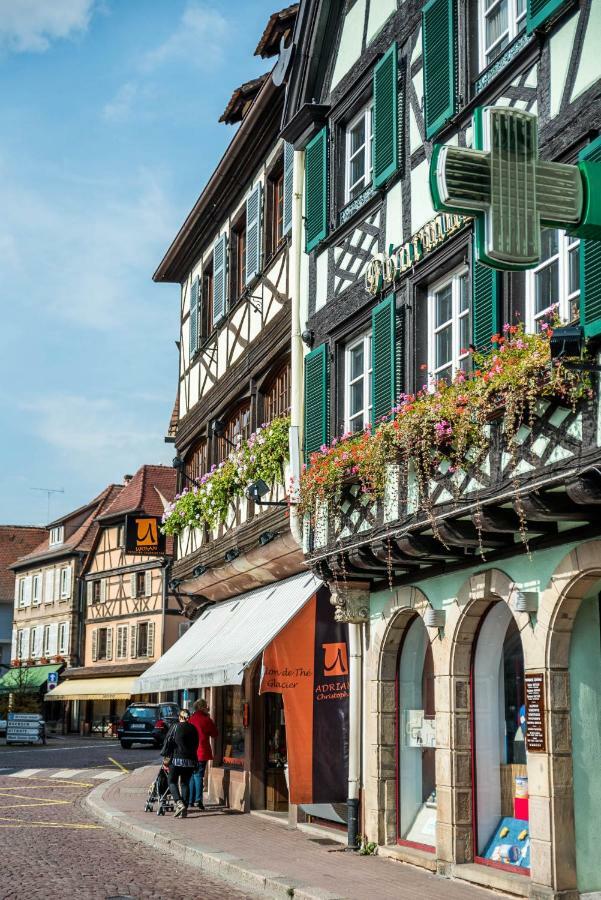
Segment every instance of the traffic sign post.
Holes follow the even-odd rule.
[[[21,713],[9,712],[7,719],[6,743],[29,743],[46,742],[45,726],[45,722],[43,718],[40,714],[28,713]]]
[[[54,690],[58,685],[58,672],[50,672],[47,677],[47,692]]]

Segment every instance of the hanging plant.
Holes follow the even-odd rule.
[[[284,468],[289,456],[288,432],[290,423],[288,417],[281,417],[261,427],[246,440],[241,441],[222,463],[215,465],[192,486],[186,486],[164,513],[162,520],[162,533],[170,535],[178,534],[186,527],[214,527],[225,522],[232,502],[243,495],[246,488],[251,482],[261,479],[269,485],[284,483]]]
[[[400,461],[406,478],[411,468],[418,486],[420,504],[435,528],[435,516],[430,493],[431,480],[439,475],[441,463],[445,462],[449,473],[477,465],[489,451],[488,423],[500,413],[503,417],[505,447],[515,461],[518,449],[518,432],[522,425],[533,425],[537,401],[551,397],[573,407],[584,397],[592,396],[590,378],[586,373],[571,370],[560,360],[551,360],[549,340],[552,335],[552,323],[544,322],[537,334],[526,334],[522,325],[504,325],[501,333],[492,335],[489,353],[472,352],[472,372],[458,371],[452,382],[440,380],[429,390],[427,386],[415,394],[403,394],[388,418],[358,434],[346,434],[312,455],[301,476],[300,508],[313,522],[318,504],[333,500],[347,478],[359,481],[362,491],[376,499],[383,498],[387,463]]]

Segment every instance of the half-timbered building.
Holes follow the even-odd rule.
[[[15,579],[11,664],[13,669],[9,676],[16,683],[27,682],[44,696],[49,672],[60,672],[62,677],[68,677],[73,669],[81,665],[82,651],[82,573],[97,532],[96,520],[117,497],[122,486],[111,484],[89,503],[50,523],[44,531],[45,535],[32,550],[19,558],[11,566]],[[68,706],[47,697],[43,711],[49,725],[67,730],[78,730],[79,708],[75,705]]]
[[[56,691],[56,697],[81,705],[82,731],[87,732],[105,732],[111,729],[133,696],[135,679],[179,637],[182,620],[181,607],[169,590],[169,571],[172,555],[171,540],[159,547],[158,524],[166,506],[172,501],[175,493],[176,474],[172,468],[158,465],[143,465],[133,477],[129,476],[117,495],[96,519],[96,534],[83,572],[82,647],[80,665]],[[139,547],[134,541],[142,537]]]
[[[305,341],[304,463],[343,435],[363,434],[398,415],[407,399],[474,374],[474,352],[497,353],[518,322],[527,336],[548,328],[549,315],[574,326],[572,354],[579,355],[583,331],[593,363],[601,330],[598,228],[583,226],[598,189],[601,119],[601,4],[594,0],[307,0],[299,5],[282,134],[295,148],[295,167],[304,173],[304,225],[299,332]],[[362,830],[386,854],[452,876],[535,897],[598,896],[601,868],[594,827],[601,805],[601,780],[594,758],[600,742],[601,651],[599,609],[601,558],[598,509],[601,498],[598,376],[592,371],[589,390],[576,402],[534,395],[514,443],[506,409],[492,410],[481,431],[487,452],[469,452],[454,466],[445,461],[425,480],[407,452],[388,460],[382,492],[369,492],[350,467],[339,485],[306,517],[305,550],[310,567],[330,585],[362,659],[362,676],[350,685],[363,698],[360,787]],[[510,196],[522,213],[533,204],[532,231],[505,230],[503,262],[483,252],[501,233],[481,230],[484,213]],[[533,182],[521,180],[524,170],[499,164],[522,153],[533,160]],[[438,445],[414,449],[425,459]]]

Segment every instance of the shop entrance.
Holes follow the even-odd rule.
[[[435,743],[436,730],[435,721],[433,656],[427,632],[421,617],[417,615],[409,623],[400,646],[397,674],[397,747],[397,839],[399,843],[435,850],[436,828]]]
[[[474,837],[477,861],[530,874],[530,844],[528,814],[528,785],[525,742],[524,654],[518,629],[508,605],[500,602],[493,605],[483,619],[477,639],[472,662],[472,760],[475,782]]]
[[[283,700],[282,695],[277,693],[263,693],[265,730],[265,808],[270,811],[283,812],[288,811],[287,760],[286,733]]]

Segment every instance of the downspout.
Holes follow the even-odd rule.
[[[362,624],[354,622],[348,622],[349,650],[349,760],[347,805],[348,813],[347,850],[357,850],[357,840],[359,833],[359,803],[361,780],[361,716],[362,694]]]
[[[302,215],[303,199],[304,150],[294,152],[293,181],[292,236],[290,255],[291,263],[291,422],[289,439],[290,443],[291,476],[294,480],[290,487],[291,502],[289,519],[291,532],[298,545],[302,547],[303,541],[303,531],[296,503],[298,497],[300,472],[294,465],[294,459],[299,460],[302,437],[303,405],[303,369],[304,351],[301,335],[301,278],[303,223]]]

